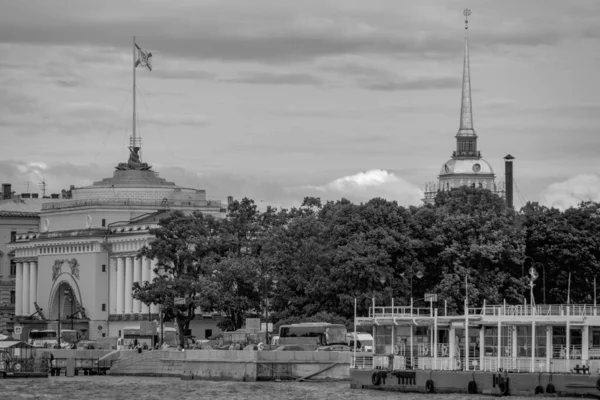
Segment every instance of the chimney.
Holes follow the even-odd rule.
[[[2,199],[6,200],[11,198],[11,184],[9,183],[5,183],[3,184],[2,185]]]
[[[514,208],[513,201],[513,163],[514,157],[509,154],[504,157],[505,163],[505,187],[506,203],[509,208]]]
[[[31,198],[31,193],[21,193],[21,197],[22,199]]]
[[[227,204],[228,206],[232,204],[233,202],[233,196],[228,196],[227,199]]]

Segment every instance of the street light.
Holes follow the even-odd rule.
[[[543,264],[540,262],[535,262],[532,267],[535,269],[536,264],[537,265],[541,265],[542,266],[543,276],[543,304],[546,304],[546,294],[545,275],[545,264]]]
[[[74,330],[74,324],[73,319],[75,314],[73,308],[73,300],[74,296],[72,291],[69,291],[69,295],[71,304],[71,310],[70,308],[71,316],[70,314],[71,320],[71,330]]]
[[[410,297],[412,300],[413,296],[413,277],[415,276],[419,279],[422,279],[424,275],[422,271],[418,270],[416,274],[414,272],[414,262],[410,267],[410,274],[408,279],[405,275],[406,271],[400,275],[405,278],[410,280]]]
[[[523,261],[522,266],[522,278],[524,275],[524,266],[526,262],[527,258],[531,260],[531,268],[535,268],[538,264],[542,266],[543,276],[543,304],[546,304],[546,295],[545,274],[545,264],[535,261],[532,257],[528,256],[526,256]]]
[[[264,301],[265,307],[265,340],[266,344],[269,344],[269,320],[268,305],[269,307],[268,300],[268,282],[267,284],[268,277],[268,273],[276,267],[272,266],[264,271],[263,276]],[[276,277],[272,277],[271,280],[273,284],[277,284],[278,280]]]
[[[62,290],[59,290],[58,293],[58,343],[59,349],[61,346],[61,294]],[[65,289],[63,294],[68,296],[69,291]]]
[[[261,268],[262,294],[263,300],[265,320],[265,340],[266,344],[269,344],[269,319],[268,306],[269,308],[268,297],[268,280],[270,277],[272,284],[277,284],[278,280],[275,276],[269,276],[269,272],[273,271],[278,265],[273,265],[268,268]],[[261,267],[265,264],[260,263]]]

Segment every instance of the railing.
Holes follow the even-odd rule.
[[[221,207],[222,205],[221,201],[215,200],[208,200],[168,199],[166,198],[162,200],[134,200],[125,198],[123,199],[100,199],[78,200],[67,200],[42,204],[42,210],[47,210],[84,207],[89,206],[131,206],[156,208],[179,207]]]
[[[398,317],[396,318],[407,317],[432,317],[431,308],[418,308],[407,306],[401,306],[393,307],[389,306],[387,307],[370,307],[368,318],[391,318]]]
[[[468,308],[469,315],[502,316],[590,316],[600,316],[600,306],[572,304],[570,305],[549,305],[544,304],[540,305],[492,305],[476,308]]]
[[[565,345],[554,345],[552,348],[552,359],[567,359],[567,349]],[[581,359],[582,351],[582,345],[570,345],[569,348],[569,359]]]
[[[373,369],[373,362],[374,358],[372,353],[357,353],[356,356],[352,355],[351,360],[351,368],[358,369]]]

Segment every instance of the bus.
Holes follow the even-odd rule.
[[[58,342],[57,332],[54,330],[38,330],[36,329],[29,332],[28,337],[27,343],[35,347],[40,348],[50,348],[56,346]]]
[[[313,322],[309,323],[304,323],[285,325],[280,326],[279,331],[279,345],[298,345],[308,350],[314,350],[319,347],[324,346],[328,346],[338,344],[346,345],[346,340],[347,330],[345,326],[341,324],[334,324],[318,322]]]
[[[144,346],[145,343],[150,349],[158,343],[160,344],[161,337],[158,333],[159,329],[155,329],[152,334],[143,333],[141,327],[137,326],[131,326],[129,327],[125,327],[121,332],[121,337],[118,338],[117,343],[117,349],[128,349],[132,348],[138,343]],[[172,327],[163,327],[163,341],[170,347],[176,347],[179,345],[177,329]]]
[[[28,339],[28,344],[40,348],[53,348],[57,346],[58,342],[57,330],[33,330],[29,332]],[[81,339],[81,335],[77,331],[69,329],[62,329],[60,335],[61,347],[69,347],[76,343]]]

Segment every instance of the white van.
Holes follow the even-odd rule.
[[[373,352],[373,338],[371,334],[362,332],[356,332],[358,333],[350,332],[352,333],[347,333],[346,338],[347,345],[353,350],[354,348],[354,342],[356,337],[356,343],[357,351],[369,352]]]

